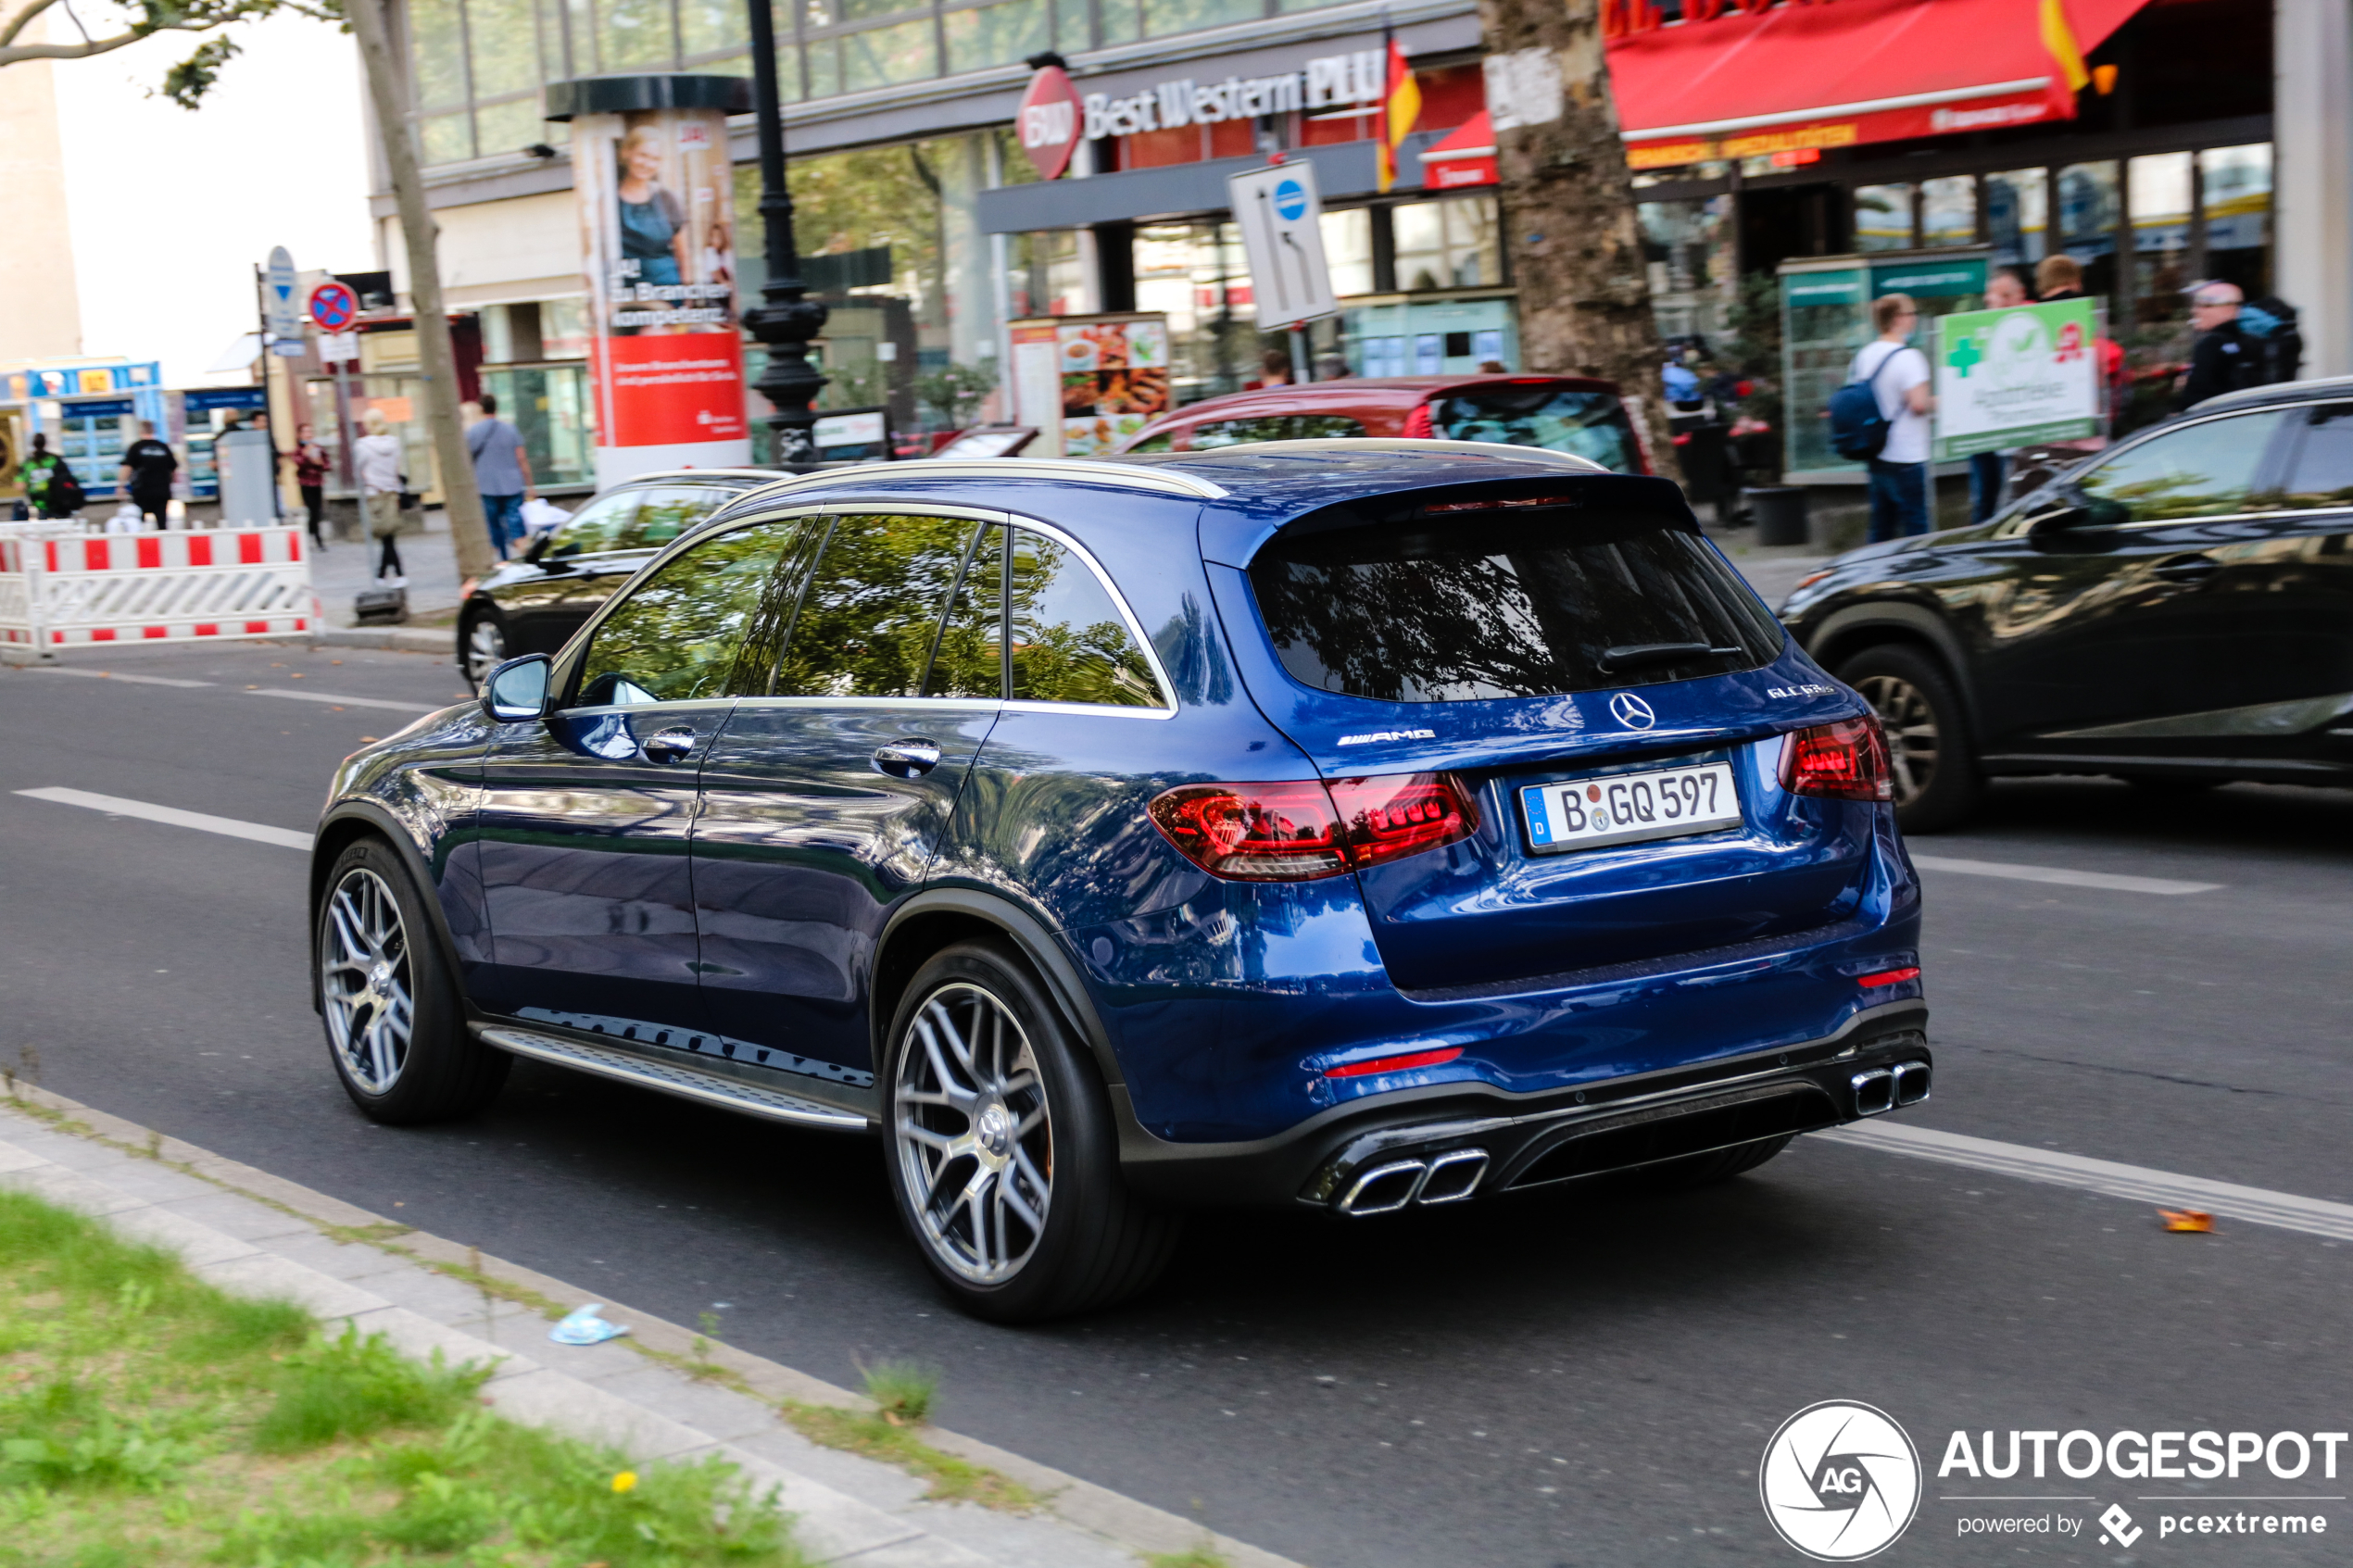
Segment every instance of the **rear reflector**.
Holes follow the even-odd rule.
[[[1784,749],[1781,772],[1783,787],[1795,794],[1870,801],[1892,800],[1891,771],[1884,742],[1877,719],[1867,717],[1835,721],[1790,734]]]
[[[1337,780],[1327,786],[1317,781],[1183,785],[1161,794],[1147,808],[1152,822],[1179,851],[1205,871],[1228,879],[1267,881],[1314,880],[1375,865],[1460,841],[1475,831],[1478,818],[1467,796],[1450,773],[1423,773]]]
[[[1323,1075],[1328,1078],[1345,1078],[1378,1074],[1438,1065],[1452,1061],[1463,1054],[1462,1047],[1442,1047],[1343,1064],[1327,1070]]]
[[[1857,985],[1869,988],[1891,985],[1919,978],[1922,971],[1917,966],[1907,966],[1857,976]]]

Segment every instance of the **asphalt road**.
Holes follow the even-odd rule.
[[[410,714],[459,693],[450,667],[425,656],[219,646],[83,657],[113,679],[0,669],[0,1063],[69,1096],[679,1322],[713,1311],[728,1341],[841,1382],[877,1356],[916,1356],[943,1369],[942,1422],[1323,1568],[1797,1562],[1759,1511],[1757,1455],[1786,1416],[1827,1398],[1869,1400],[1904,1423],[1931,1467],[1927,1501],[1887,1562],[2342,1562],[2353,1509],[2324,1502],[2335,1537],[2100,1545],[2098,1535],[1961,1537],[1955,1493],[2005,1489],[1933,1478],[1952,1430],[2346,1430],[2353,1245],[2240,1223],[2201,1237],[2164,1234],[2149,1206],[1811,1139],[1729,1186],[1674,1198],[1546,1198],[1354,1224],[1278,1215],[1205,1216],[1150,1298],[1088,1321],[1017,1332],[973,1323],[944,1307],[897,1227],[874,1145],[769,1126],[525,1063],[492,1111],[467,1124],[388,1132],[358,1117],[334,1084],[306,996],[302,853],[18,796],[58,785],[302,831],[312,825],[332,763]],[[2345,1141],[2353,1087],[2347,964],[2353,797],[2242,785],[2171,807],[2089,782],[2004,784],[1972,829],[1914,843],[1919,855],[2219,884],[2177,897],[1930,871],[1926,955],[1940,1077],[1919,1125],[2351,1202]],[[2057,1481],[2008,1489],[2095,1497],[2007,1510],[2082,1514],[2193,1484]],[[2202,1486],[2208,1495],[2353,1493],[2315,1477]]]

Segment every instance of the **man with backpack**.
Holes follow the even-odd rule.
[[[61,519],[77,517],[87,498],[71,469],[49,448],[46,433],[38,433],[31,437],[31,450],[20,467],[30,511],[38,519]]]
[[[2187,370],[2177,382],[2174,408],[2184,411],[2202,400],[2233,391],[2294,379],[2301,366],[2301,340],[2294,309],[2271,298],[2249,305],[2237,284],[2208,279],[2190,288],[2192,322],[2197,332]]]
[[[1869,539],[1872,543],[1929,533],[1929,463],[1931,453],[1931,370],[1925,355],[1909,345],[1919,320],[1917,303],[1900,292],[1874,300],[1871,313],[1880,336],[1856,355],[1847,383],[1831,399],[1832,445],[1843,456],[1868,462],[1870,507]]]

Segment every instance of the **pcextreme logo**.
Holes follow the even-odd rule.
[[[1918,1453],[1903,1428],[1885,1413],[1865,1403],[1832,1400],[1815,1404],[1788,1418],[1768,1442],[1759,1472],[1760,1497],[1768,1521],[1790,1547],[1817,1561],[1844,1562],[1870,1558],[1895,1542],[1912,1522],[1920,1501],[1922,1469]]]

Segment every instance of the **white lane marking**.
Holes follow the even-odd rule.
[[[95,793],[62,787],[43,787],[14,792],[23,797],[78,807],[306,851],[312,847],[313,834]]]
[[[46,667],[46,673],[114,680],[130,683],[187,688],[211,686],[217,683],[208,681],[143,675],[78,668]]]
[[[2218,890],[2224,884],[2079,871],[2024,864],[1914,854],[1910,858],[1917,868],[1945,872],[2156,895],[2184,895]]]
[[[304,690],[278,688],[258,688],[248,691],[248,695],[304,700],[349,707],[364,707],[422,714],[438,711],[448,704],[423,704],[398,700],[372,698]]]
[[[2336,1239],[2353,1240],[2353,1205],[2344,1204],[1894,1123],[1862,1123],[1813,1135],[1837,1143],[1947,1163],[2167,1207],[2197,1209],[2223,1217]]]

